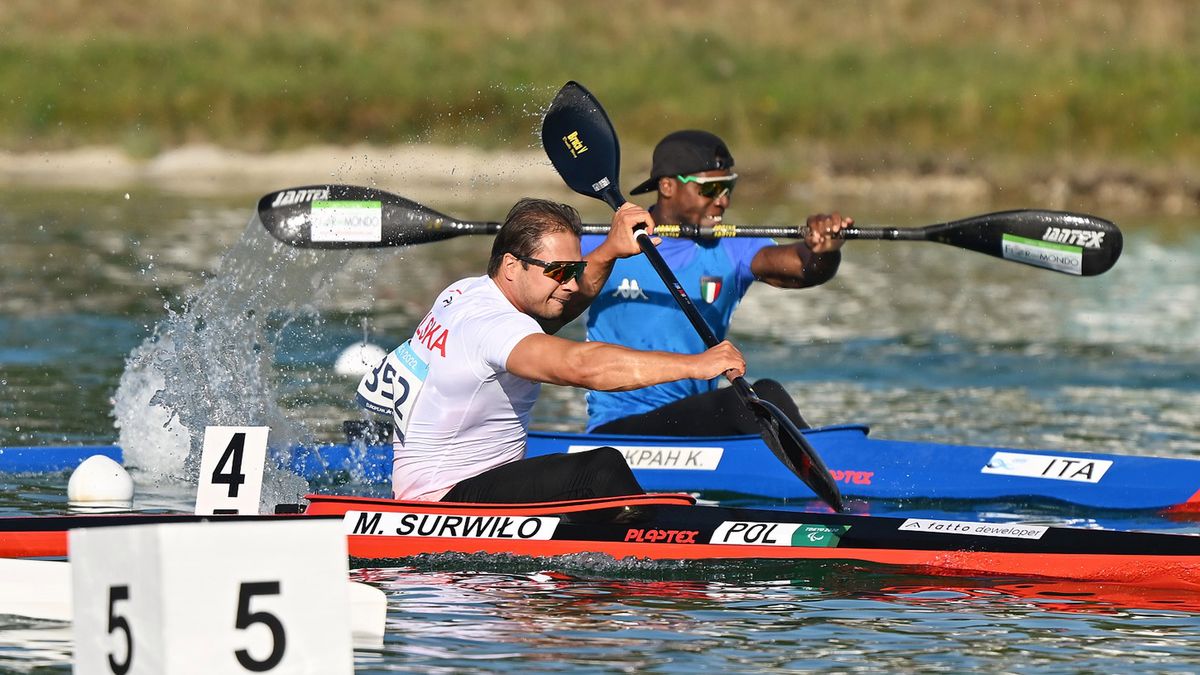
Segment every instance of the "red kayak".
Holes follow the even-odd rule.
[[[654,560],[786,560],[883,564],[927,575],[1033,577],[1124,583],[1200,590],[1200,536],[1068,528],[1008,523],[869,516],[696,505],[690,495],[652,494],[626,497],[530,504],[473,504],[403,501],[345,496],[309,495],[310,505],[301,513],[260,516],[197,516],[189,514],[115,514],[0,518],[0,557],[66,556],[66,530],[81,527],[180,522],[328,517],[343,520],[351,558],[365,561],[397,560],[417,555],[456,552],[546,557],[587,552]]]

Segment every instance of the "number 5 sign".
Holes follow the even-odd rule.
[[[73,593],[75,672],[119,675],[199,673],[350,673],[353,666],[346,542],[339,520],[212,522],[79,529],[69,533]]]
[[[229,514],[258,514],[269,427],[242,427],[210,426],[205,429],[195,510],[196,515]]]

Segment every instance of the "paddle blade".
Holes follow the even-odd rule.
[[[967,219],[923,228],[926,239],[987,254],[992,256],[1073,275],[1092,276],[1104,273],[1114,265],[1122,252],[1123,235],[1114,223],[1091,215],[1045,210],[1015,210],[982,215]]]
[[[543,147],[556,170],[571,189],[581,194],[605,201],[615,210],[625,202],[619,188],[619,144],[613,127],[607,115],[599,103],[589,91],[574,81],[569,81],[556,95],[544,117],[541,130]]]
[[[792,421],[775,405],[758,397],[746,383],[743,399],[756,417],[764,442],[781,463],[810,488],[823,501],[838,513],[845,509],[839,487],[816,451]]]
[[[787,458],[784,462],[816,495],[836,512],[843,512],[844,506],[840,491],[832,476],[815,450],[795,425],[773,403],[760,399],[752,399],[750,404],[758,419],[764,440],[780,460]],[[773,429],[775,433],[768,433],[768,428]]]
[[[258,203],[258,215],[265,229],[281,241],[295,247],[323,249],[367,248],[390,246],[402,246],[443,240],[463,234],[496,231],[498,224],[461,222],[400,196],[376,189],[349,185],[313,185],[282,190],[264,195]]]

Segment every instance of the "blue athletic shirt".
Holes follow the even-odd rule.
[[[705,350],[705,345],[644,255],[616,260],[611,276],[588,310],[587,340],[623,345],[640,350],[652,350],[694,354]],[[664,238],[658,250],[717,337],[724,340],[734,310],[755,279],[750,268],[754,255],[761,249],[776,242],[765,238],[737,238],[702,240]],[[708,380],[684,380],[623,392],[591,392],[587,394],[589,431],[602,424],[631,415],[644,413],[689,396],[716,389],[719,379]],[[585,255],[600,245],[604,236],[589,235],[582,238],[582,250]]]

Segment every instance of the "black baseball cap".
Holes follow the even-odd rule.
[[[666,176],[687,175],[710,170],[733,168],[734,160],[723,140],[714,134],[700,130],[683,130],[669,134],[658,143],[653,151],[651,177],[631,190],[631,194],[640,194],[655,191],[658,179]]]

